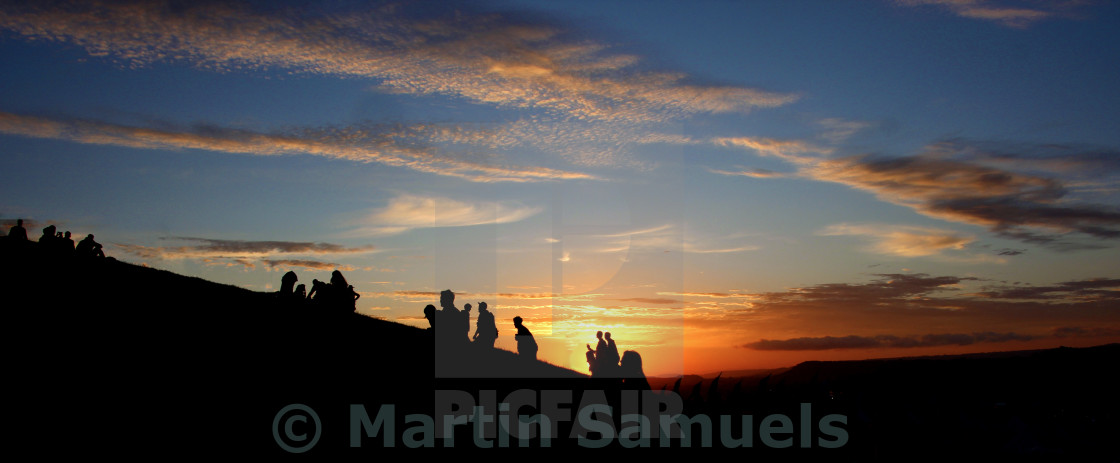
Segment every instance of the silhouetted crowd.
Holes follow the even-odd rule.
[[[454,294],[451,290],[443,290],[440,295],[440,310],[429,304],[424,309],[424,315],[430,325],[430,329],[435,332],[437,346],[441,349],[454,349],[464,346],[471,346],[493,348],[499,334],[493,313],[489,311],[486,302],[478,302],[479,311],[474,336],[470,336],[472,304],[466,304],[462,310],[455,307]],[[517,330],[516,337],[519,356],[529,359],[536,359],[538,347],[532,333],[524,326],[522,317],[514,317],[513,322]]]
[[[37,242],[30,241],[22,219],[18,219],[16,224],[10,228],[7,235],[1,244],[6,251],[15,252],[27,252],[35,250],[46,256],[61,258],[67,258],[74,257],[84,259],[105,258],[103,246],[94,240],[94,235],[90,234],[75,244],[70,231],[60,232],[54,224],[44,228]]]
[[[356,301],[361,297],[347,281],[339,270],[333,270],[330,282],[324,282],[313,278],[311,292],[306,291],[306,285],[302,284],[296,285],[298,277],[294,271],[288,271],[281,279],[281,287],[278,293],[278,297],[285,301],[294,302],[309,302],[340,313],[351,313],[356,311]]]
[[[455,305],[455,295],[450,289],[440,292],[440,310],[430,304],[424,308],[424,315],[435,335],[438,351],[453,352],[468,346],[493,348],[499,334],[493,313],[489,311],[486,302],[478,302],[479,311],[473,338],[470,334],[472,304],[467,303],[461,311]],[[586,356],[592,378],[611,378],[619,380],[629,388],[650,389],[644,374],[641,356],[635,351],[629,350],[620,355],[616,344],[610,333],[599,331],[597,335],[598,343],[594,350],[588,343]],[[537,358],[538,346],[536,340],[519,315],[512,319],[516,332],[517,353],[521,358],[533,360]]]

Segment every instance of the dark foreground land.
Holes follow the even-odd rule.
[[[706,458],[816,458],[840,461],[1006,458],[1038,460],[1116,461],[1120,421],[1115,374],[1120,356],[1120,345],[985,355],[847,362],[808,362],[770,376],[722,377],[713,389],[711,380],[683,379],[677,401],[627,394],[618,385],[540,362],[523,362],[510,352],[460,349],[442,358],[437,376],[433,338],[429,331],[350,313],[332,313],[257,292],[108,259],[80,261],[5,251],[0,257],[6,363],[4,378],[9,432],[3,441],[9,450],[24,449],[43,455],[209,456],[227,455],[278,458],[413,456],[488,451],[508,456],[576,453],[585,459],[606,450],[651,458],[677,454]],[[476,403],[497,422],[509,413],[493,412],[499,403],[511,403],[523,413],[571,419],[559,422],[557,440],[526,439],[527,449],[511,438],[505,449],[497,435],[474,436],[471,423],[452,427],[453,442],[431,437],[423,418],[452,413],[471,414]],[[658,419],[658,407],[713,424],[705,433],[703,423],[690,428],[691,442],[678,437],[664,441],[623,432],[622,439],[605,439],[616,430],[629,429],[620,415],[629,411]],[[581,428],[578,413],[604,400],[612,415],[590,414]],[[380,415],[394,426],[392,441],[385,441],[386,427],[368,437]],[[292,417],[304,408],[282,410],[295,403],[315,411],[315,417]],[[654,390],[673,390],[673,383],[652,381]],[[591,441],[576,440],[580,428]],[[435,448],[409,448],[426,442]],[[305,452],[291,454],[282,445]]]

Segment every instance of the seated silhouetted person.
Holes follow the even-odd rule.
[[[356,311],[356,301],[360,296],[347,281],[339,270],[333,270],[330,284],[330,293],[328,300],[340,311]]]
[[[94,235],[90,234],[76,245],[75,256],[81,258],[104,258],[105,256],[102,249],[102,245],[94,241]]]
[[[286,299],[293,297],[295,293],[294,292],[295,283],[298,281],[298,277],[294,271],[289,271],[283,275],[281,281],[281,287],[279,291],[279,297]]]
[[[643,390],[649,390],[650,386],[645,376],[641,357],[636,351],[628,350],[622,354],[619,373],[622,378],[623,384],[626,389]]]
[[[476,328],[473,340],[477,345],[493,348],[498,335],[495,319],[493,313],[489,311],[486,302],[479,302],[479,311],[476,324]]]
[[[307,298],[317,302],[320,302],[326,298],[326,295],[329,291],[328,284],[317,279],[313,279],[312,289],[310,291],[307,295]]]
[[[9,240],[18,240],[27,241],[27,235],[26,230],[23,226],[23,219],[17,219],[16,225],[12,226],[9,231],[7,237],[8,235]]]
[[[53,249],[53,245],[55,241],[55,236],[56,226],[50,225],[43,229],[43,232],[38,241],[40,247],[44,252]]]
[[[532,334],[523,324],[523,320],[519,315],[512,320],[517,330],[515,337],[519,356],[525,359],[530,359],[535,360],[537,354],[538,346]]]

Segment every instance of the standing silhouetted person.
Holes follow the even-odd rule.
[[[596,353],[588,343],[586,346],[587,350],[585,354],[588,365],[589,371],[591,372],[593,377],[597,376],[597,364]]]
[[[538,346],[532,334],[523,324],[523,320],[520,316],[516,316],[512,321],[517,329],[517,333],[515,336],[519,356],[524,359],[530,359],[535,360],[537,354]]]
[[[605,332],[606,343],[606,347],[605,351],[597,354],[599,364],[599,368],[603,370],[603,376],[612,377],[617,377],[620,359],[617,347],[609,332]]]
[[[437,348],[446,352],[463,344],[463,337],[459,337],[461,332],[462,314],[454,305],[454,293],[449,289],[441,292],[440,297],[440,302],[441,310],[437,311],[436,318],[439,327],[436,332],[437,340]]]
[[[72,236],[70,231],[66,231],[63,239],[61,244],[61,248],[64,254],[68,256],[73,255],[75,251],[75,243],[71,236]]]
[[[472,306],[470,303],[466,303],[462,312],[461,327],[461,328],[466,336],[468,344],[471,340],[470,329],[470,322]]]
[[[498,336],[495,319],[493,313],[487,310],[487,306],[486,302],[479,302],[479,312],[477,317],[476,328],[474,336],[474,342],[482,346],[493,348],[495,342]]]
[[[26,241],[27,239],[26,229],[23,226],[23,219],[17,219],[17,224],[11,227],[8,233],[9,240],[21,240]]]
[[[281,298],[291,298],[294,294],[295,283],[298,281],[298,277],[294,271],[289,271],[282,276],[282,282],[279,294]]]

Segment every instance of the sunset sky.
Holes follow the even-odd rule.
[[[511,318],[520,314],[541,345],[540,358],[586,373],[583,351],[598,330],[611,331],[620,349],[640,351],[650,376],[789,366],[797,362],[1091,345],[1120,342],[1120,4],[1108,1],[873,0],[857,1],[729,1],[247,2],[82,2],[0,3],[0,217],[5,231],[21,217],[33,238],[50,223],[81,237],[90,233],[120,260],[262,291],[277,291],[282,273],[293,269],[305,285],[339,268],[360,293],[360,313],[426,328],[421,309],[446,288],[457,292],[457,305],[486,301],[499,319],[499,347],[515,351]]]

